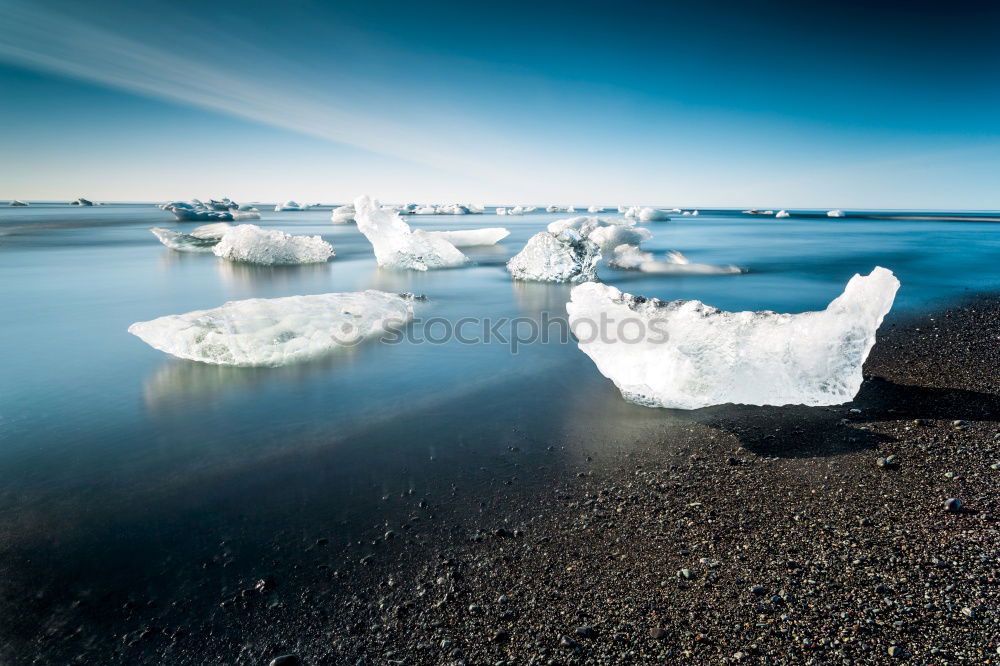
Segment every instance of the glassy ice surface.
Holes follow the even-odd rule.
[[[49,592],[82,595],[73,585],[107,587],[106,576],[120,576],[128,588],[154,568],[164,586],[157,596],[168,605],[174,571],[201,574],[200,562],[222,539],[278,524],[307,535],[321,521],[332,538],[350,539],[351,525],[382,520],[385,495],[435,484],[478,483],[482,467],[527,481],[533,468],[557,464],[546,446],[565,447],[565,458],[617,456],[679,414],[629,404],[572,340],[552,333],[547,342],[519,345],[514,356],[504,340],[469,345],[458,342],[359,345],[352,353],[279,368],[230,368],[173,359],[126,332],[130,323],[219,306],[227,301],[373,289],[426,295],[409,330],[413,338],[441,340],[442,322],[470,318],[562,316],[573,284],[513,282],[504,264],[535,233],[568,214],[406,216],[412,227],[436,231],[503,226],[512,232],[499,245],[466,249],[471,264],[451,270],[416,272],[378,269],[370,244],[354,225],[331,225],[331,207],[283,213],[259,202],[262,227],[299,235],[319,235],[336,247],[336,259],[315,265],[262,267],[228,262],[209,254],[179,253],[166,248],[148,231],[154,225],[188,233],[194,226],[148,204],[83,207],[32,202],[30,207],[0,207],[0,558],[16,576],[48,575],[73,555],[70,582]],[[809,219],[745,216],[700,209],[700,216],[673,216],[672,222],[648,225],[654,236],[642,246],[657,257],[678,249],[693,263],[744,266],[748,273],[720,276],[663,276],[599,266],[603,281],[630,293],[663,299],[697,299],[726,311],[769,310],[792,313],[821,309],[842,292],[849,277],[880,265],[891,269],[903,284],[887,324],[907,311],[1000,286],[1000,226],[987,222],[827,218],[825,208]],[[240,563],[259,560],[247,538],[232,545]],[[515,202],[489,202],[489,211]]]

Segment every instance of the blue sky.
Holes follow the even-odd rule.
[[[0,142],[8,159],[0,160],[0,198],[135,200],[228,196],[241,200],[347,201],[364,192],[392,201],[445,201],[875,208],[999,209],[1000,160],[1000,44],[993,34],[1000,10],[985,3],[860,3],[703,2],[695,3],[576,3],[330,2],[69,2],[0,0],[6,25],[0,35]]]

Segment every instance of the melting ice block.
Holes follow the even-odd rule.
[[[732,265],[715,265],[692,263],[680,251],[672,251],[667,253],[665,261],[656,260],[652,253],[643,251],[638,245],[624,244],[614,247],[612,258],[609,263],[614,267],[632,270],[637,270],[648,273],[675,275],[711,275],[738,274],[744,272],[740,267]]]
[[[846,216],[843,211],[839,209],[835,209],[827,212],[827,217],[834,217],[838,218]]]
[[[211,250],[215,255],[233,261],[266,265],[281,265],[319,263],[324,262],[334,255],[334,247],[319,236],[292,235],[277,230],[263,229],[255,225],[246,224],[230,228]]]
[[[302,205],[293,200],[290,200],[275,206],[275,212],[290,211],[303,211],[310,207],[307,205]]]
[[[411,230],[408,224],[395,212],[382,210],[377,201],[363,195],[355,201],[357,227],[372,244],[378,266],[425,271],[431,269],[459,266],[467,263],[468,258],[449,241],[422,230]]]
[[[347,224],[355,222],[355,209],[353,204],[346,204],[333,209],[331,216],[331,222],[334,224]]]
[[[511,233],[505,228],[496,227],[479,229],[463,230],[437,231],[425,232],[430,236],[445,240],[457,248],[479,246],[494,245]]]
[[[403,325],[413,318],[412,296],[369,290],[364,292],[334,293],[266,299],[261,298],[229,302],[217,308],[161,317],[153,320],[131,324],[128,331],[156,349],[180,358],[212,364],[239,366],[280,366],[321,356],[342,348],[354,346],[362,341]]]
[[[12,200],[9,202],[9,206],[16,207],[26,207],[30,204],[21,200]]]
[[[823,311],[791,314],[768,312],[724,312],[696,301],[667,302],[628,295],[609,285],[587,283],[574,287],[567,308],[572,329],[579,340],[579,347],[595,362],[600,372],[614,382],[626,400],[645,406],[690,409],[725,403],[761,405],[832,405],[847,402],[857,394],[862,382],[862,366],[874,344],[877,330],[892,305],[899,283],[890,270],[878,266],[867,276],[854,275],[842,294]]]
[[[172,230],[153,226],[150,230],[160,241],[164,245],[176,251],[189,252],[199,252],[203,253],[212,252],[212,248],[218,244],[224,234],[233,228],[227,223],[215,223],[198,227],[187,234]]]
[[[597,244],[605,254],[610,252],[619,245],[626,244],[636,245],[652,238],[652,233],[647,229],[636,227],[633,219],[620,220],[581,216],[577,217],[554,221],[547,226],[548,232],[559,233],[567,229],[572,229],[576,231],[582,236]]]
[[[508,261],[507,268],[514,279],[536,281],[563,282],[582,282],[597,279],[596,267],[601,257],[600,247],[571,228],[558,233],[540,232],[531,237],[522,250]]]

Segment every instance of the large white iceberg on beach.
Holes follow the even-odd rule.
[[[568,229],[572,229],[598,245],[603,253],[608,253],[618,246],[624,244],[632,244],[636,245],[652,238],[652,233],[647,229],[635,226],[635,221],[630,219],[622,220],[581,216],[554,221],[547,226],[548,232],[559,233]]]
[[[334,255],[334,247],[319,236],[292,235],[277,230],[261,228],[255,225],[246,224],[233,227],[225,232],[221,239],[211,250],[215,255],[232,261],[265,265],[287,265],[317,263],[325,262]]]
[[[508,229],[500,227],[464,230],[434,231],[426,232],[428,236],[445,240],[457,248],[494,245],[511,234]]]
[[[868,276],[854,275],[841,295],[822,311],[788,315],[771,312],[725,312],[696,301],[663,301],[633,296],[599,283],[588,283],[574,287],[567,308],[572,329],[579,341],[579,347],[595,362],[600,372],[614,382],[626,400],[645,406],[690,409],[728,403],[759,405],[836,405],[852,400],[863,382],[862,366],[874,344],[877,330],[892,305],[899,283],[891,271],[877,266]]]
[[[515,280],[558,282],[582,282],[597,279],[596,268],[601,256],[600,247],[571,228],[558,233],[548,231],[540,232],[531,237],[522,250],[508,261],[507,268]]]
[[[342,348],[349,348],[364,340],[401,326],[413,318],[412,296],[369,290],[364,292],[334,293],[266,299],[260,298],[229,302],[217,308],[161,317],[153,320],[131,324],[128,331],[156,349],[180,358],[212,364],[239,366],[280,366],[321,356]]]
[[[468,262],[468,258],[447,240],[420,229],[412,230],[406,222],[394,211],[383,210],[376,201],[367,196],[361,196],[354,202],[358,227],[372,245],[378,265],[385,267],[426,271],[432,269],[460,266]]]

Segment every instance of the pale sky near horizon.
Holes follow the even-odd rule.
[[[776,2],[624,3],[506,3],[495,5],[382,2],[349,3],[302,0],[280,3],[96,0],[85,5],[63,0],[0,0],[6,26],[0,34],[0,147],[0,199],[162,200],[228,196],[241,201],[300,200],[342,203],[364,193],[397,202],[572,203],[845,208],[1000,209],[1000,118],[1000,43],[992,37],[1000,8],[972,2],[911,3],[903,13],[895,3],[815,3],[807,7]]]

